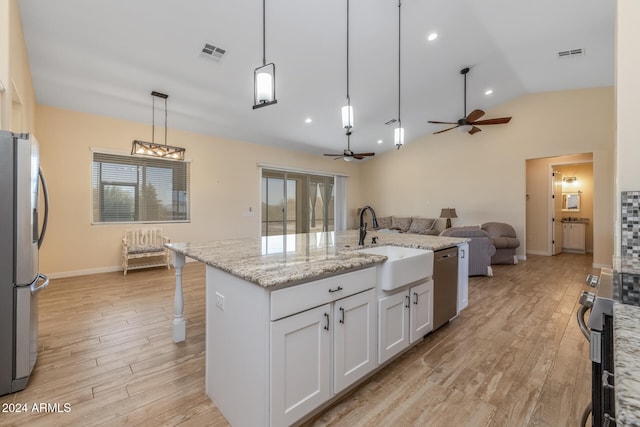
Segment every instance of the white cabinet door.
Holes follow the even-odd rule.
[[[582,223],[563,223],[563,249],[570,252],[574,252],[585,253],[585,236],[586,224]]]
[[[458,316],[462,310],[468,306],[468,288],[469,266],[469,247],[468,243],[463,243],[458,246],[458,281],[457,304],[457,311]]]
[[[321,306],[271,323],[271,374],[270,381],[271,403],[271,426],[290,425],[326,401],[331,395],[330,385],[331,373],[331,304]]]
[[[409,296],[407,291],[404,291],[378,299],[378,362],[383,363],[404,349],[409,345]]]
[[[410,313],[410,343],[413,343],[422,338],[433,329],[433,280],[429,280],[425,282],[413,287],[409,290],[411,302]]]
[[[374,369],[376,365],[375,338],[375,289],[369,290],[334,302],[334,313],[333,317],[334,323],[334,392],[338,393]]]

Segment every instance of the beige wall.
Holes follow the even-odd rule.
[[[149,139],[150,125],[42,106],[37,107],[38,122],[37,133],[41,145],[42,167],[47,178],[51,199],[49,230],[41,251],[41,271],[54,277],[66,275],[115,270],[121,264],[120,251],[121,236],[128,225],[91,225],[90,211],[91,177],[91,147],[128,154],[133,139]],[[359,203],[359,173],[357,165],[326,158],[242,142],[228,140],[169,129],[167,143],[186,147],[187,159],[191,159],[191,222],[187,224],[163,224],[164,231],[175,241],[202,241],[226,238],[260,236],[260,170],[256,164],[264,163],[325,172],[349,174],[348,182],[349,210],[352,218]],[[253,218],[241,215],[250,208],[257,214]]]
[[[22,132],[28,132],[34,130],[35,120],[35,98],[27,54],[17,0],[0,0],[0,80],[5,90],[0,95],[0,129]]]
[[[617,120],[616,159],[616,177],[615,200],[616,224],[615,228],[616,238],[616,255],[620,255],[620,191],[640,191],[640,168],[638,164],[640,157],[640,144],[638,140],[640,133],[640,120],[638,120],[638,98],[640,94],[640,80],[638,76],[638,70],[640,66],[640,51],[637,44],[640,39],[640,27],[638,23],[640,19],[640,3],[636,0],[617,0],[616,42],[616,98]]]
[[[526,251],[526,159],[593,152],[594,167],[594,265],[610,265],[613,248],[613,203],[614,91],[612,87],[591,89],[533,94],[521,97],[488,112],[486,117],[513,116],[511,124],[485,127],[483,131],[472,136],[455,131],[424,137],[409,143],[399,151],[385,153],[362,165],[363,195],[365,201],[372,204],[379,215],[408,215],[437,216],[442,207],[455,207],[460,218],[453,220],[453,225],[469,225],[492,221],[506,222],[513,225],[522,244],[517,253],[523,258]]]

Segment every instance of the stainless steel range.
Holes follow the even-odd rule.
[[[585,426],[591,412],[592,426],[596,427],[605,426],[615,426],[615,395],[614,372],[613,343],[613,270],[602,268],[600,277],[589,275],[586,282],[596,288],[596,293],[583,291],[580,300],[581,305],[577,312],[577,321],[582,332],[590,343],[590,358],[592,362],[592,399],[583,412],[580,425]],[[585,322],[585,314],[590,310],[589,320]]]

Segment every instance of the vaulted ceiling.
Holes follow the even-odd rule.
[[[347,146],[339,110],[346,100],[346,0],[267,0],[266,5],[266,60],[276,64],[277,104],[253,110],[253,70],[262,64],[262,0],[217,1],[213,0],[19,0],[37,103],[147,123],[151,126],[152,90],[168,94],[168,126],[173,128],[314,153],[339,152]],[[486,110],[528,93],[614,85],[614,2],[599,0],[544,0],[530,1],[498,0],[406,0],[402,3],[401,112],[407,143],[445,127],[426,123],[430,120],[454,121],[463,116],[463,81],[459,71],[468,65],[468,112],[476,108]],[[350,94],[355,116],[351,146],[354,151],[385,151],[393,148],[393,125],[384,124],[398,116],[398,2],[394,0],[350,0]],[[206,42],[227,51],[218,61],[201,53]],[[559,57],[559,52],[582,49],[584,53]],[[439,34],[435,41],[426,40],[431,33]],[[494,89],[491,95],[484,95],[485,89]]]

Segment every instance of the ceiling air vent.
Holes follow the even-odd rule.
[[[563,51],[558,52],[558,57],[561,58],[573,57],[574,56],[580,55],[580,56],[585,54],[584,49],[580,48],[581,49],[575,49]]]
[[[214,60],[214,61],[219,62],[222,60],[226,53],[226,50],[218,46],[209,43],[205,43],[201,51],[201,55]]]

